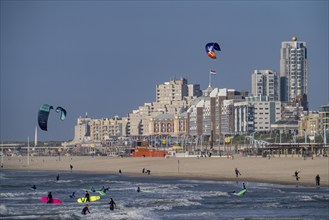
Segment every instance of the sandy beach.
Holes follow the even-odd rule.
[[[3,162],[4,166],[2,169],[27,170],[51,170],[61,172],[70,172],[70,164],[73,164],[73,172],[78,171],[118,174],[118,170],[122,170],[122,175],[133,175],[137,176],[144,175],[148,175],[141,172],[143,168],[151,170],[151,176],[162,177],[184,178],[225,181],[265,182],[270,183],[293,184],[308,186],[315,186],[315,177],[318,173],[321,178],[321,186],[329,186],[329,157],[316,157],[313,159],[309,158],[305,159],[296,155],[284,157],[286,156],[268,158],[258,157],[243,157],[235,154],[234,159],[225,157],[217,158],[158,158],[154,157],[150,158],[128,158],[106,157],[93,157],[89,156],[81,157],[31,157],[29,165],[27,165],[27,157],[5,157]],[[295,171],[300,171],[300,178],[298,182],[293,175]],[[242,175],[236,178],[234,170],[238,168]]]

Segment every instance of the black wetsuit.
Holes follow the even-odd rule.
[[[316,179],[316,185],[319,186],[320,186],[320,176],[318,174],[315,179]]]
[[[110,206],[110,210],[114,210],[114,206],[116,206],[116,204],[113,200],[112,198],[110,202],[109,201]]]
[[[48,199],[47,203],[52,203],[52,194],[50,192],[47,197]]]
[[[86,192],[85,197],[85,202],[90,202],[90,196],[89,192]]]
[[[75,192],[73,192],[70,196],[70,198],[75,198]]]
[[[81,214],[86,215],[88,211],[89,214],[90,212],[87,206],[85,206],[82,211]]]

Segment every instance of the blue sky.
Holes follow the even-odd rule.
[[[68,113],[67,118],[63,123],[59,119],[59,115],[52,111],[49,118],[48,132],[44,132],[39,129],[38,140],[71,140],[74,135],[74,126],[78,117],[84,116],[86,112],[93,118],[123,116],[147,102],[155,101],[155,87],[173,78],[187,77],[189,83],[200,84],[202,89],[208,87],[209,69],[216,69],[217,75],[211,78],[214,87],[251,91],[251,74],[256,69],[271,69],[279,72],[281,41],[290,41],[293,35],[307,43],[309,68],[309,102],[311,110],[317,110],[319,106],[329,102],[328,87],[328,1],[162,1],[158,2],[140,1],[1,1],[1,140],[26,140],[28,136],[34,139],[34,130],[37,125],[37,113],[40,106],[45,103],[64,107]],[[205,54],[204,45],[209,42],[218,42],[222,49],[217,60],[212,60]]]

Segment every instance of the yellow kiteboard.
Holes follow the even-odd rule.
[[[98,196],[90,196],[90,202],[96,201],[100,199],[102,197]],[[83,203],[87,202],[85,197],[81,197],[83,198],[78,198],[77,202],[79,203]]]

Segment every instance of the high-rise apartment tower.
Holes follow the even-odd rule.
[[[279,95],[280,95],[279,84],[280,80],[278,75],[275,71],[269,70],[255,70],[253,74],[252,75],[252,95],[255,96],[266,96],[268,97],[268,101],[278,101],[280,100]]]
[[[307,99],[308,93],[308,70],[307,55],[307,51],[306,42],[298,41],[296,37],[293,37],[291,41],[282,42],[280,64],[280,73],[281,101],[286,101],[294,103],[297,105],[302,106],[304,110],[308,110],[308,103]]]

